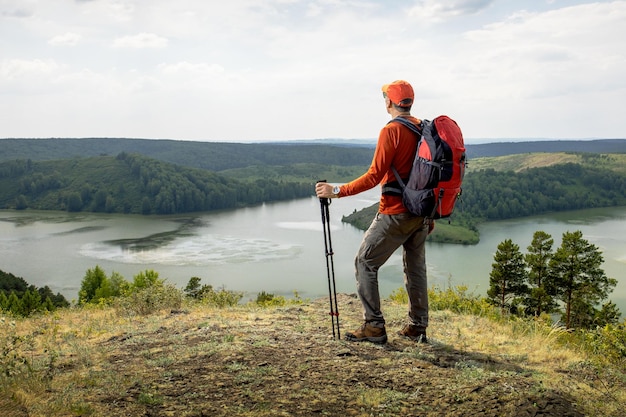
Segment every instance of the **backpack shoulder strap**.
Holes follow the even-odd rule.
[[[397,122],[407,127],[408,128],[420,137],[421,137],[422,133],[421,127],[425,124],[423,123],[429,121],[423,121],[421,122],[419,127],[407,119],[402,117],[396,117],[388,122],[388,124],[393,122]]]
[[[421,122],[419,127],[407,119],[402,117],[396,117],[388,122],[387,124],[394,122],[397,122],[403,125],[409,129],[417,135],[418,144],[422,137],[423,127],[430,121],[424,120]],[[406,185],[400,176],[396,168],[392,164],[391,169],[395,176],[402,189],[404,189]],[[396,189],[390,188],[389,191],[395,192],[402,191]]]

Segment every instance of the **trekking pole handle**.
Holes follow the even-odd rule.
[[[328,198],[319,198],[320,202],[321,203],[325,205],[331,204],[330,203],[330,199]],[[325,179],[321,180],[319,180],[315,183],[325,183],[328,181]]]

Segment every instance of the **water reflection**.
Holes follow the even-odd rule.
[[[42,212],[34,215],[30,214],[15,216],[4,216],[0,217],[0,222],[12,223],[15,227],[22,227],[31,226],[38,223],[56,224],[86,221],[90,220],[90,214],[77,214],[73,215],[68,213],[58,212]]]
[[[83,245],[80,250],[80,254],[88,258],[128,264],[196,266],[202,266],[256,262],[268,262],[298,256],[302,249],[299,245],[280,244],[266,239],[249,239],[232,236],[210,234],[206,235],[194,236],[190,233],[185,236],[173,232],[155,235],[140,239],[127,239],[90,243]],[[165,240],[159,235],[168,235]]]
[[[83,227],[66,231],[54,233],[51,235],[62,236],[82,233],[87,233],[99,231],[103,230],[107,228],[106,226],[86,226],[88,227]]]
[[[175,241],[187,237],[193,236],[197,233],[196,229],[206,224],[202,219],[194,217],[190,218],[173,219],[172,221],[179,224],[178,228],[171,230],[140,237],[108,240],[101,243],[105,245],[116,246],[124,251],[137,252],[142,252],[159,249],[165,247]]]

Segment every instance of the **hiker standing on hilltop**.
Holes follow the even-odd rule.
[[[366,341],[382,344],[387,341],[384,317],[382,313],[378,282],[378,270],[401,245],[403,249],[404,280],[409,300],[409,321],[398,334],[417,341],[426,342],[426,329],[428,325],[428,302],[425,251],[425,242],[433,223],[412,214],[404,207],[401,195],[383,192],[380,199],[379,211],[366,232],[355,260],[357,288],[357,292],[362,304],[364,313],[364,324],[355,331],[346,334],[346,341]],[[354,195],[370,189],[379,184],[397,183],[391,168],[394,165],[402,178],[408,178],[417,148],[416,135],[407,127],[399,123],[388,123],[380,132],[372,161],[368,171],[355,180],[340,186],[335,186],[322,182],[316,183],[316,195],[320,198],[336,198]],[[412,86],[407,81],[399,80],[382,86],[387,113],[393,118],[401,117],[419,126],[421,121],[409,114],[415,97]]]

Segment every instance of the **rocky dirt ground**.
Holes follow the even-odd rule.
[[[577,417],[587,414],[571,395],[579,383],[573,371],[564,368],[554,371],[562,374],[563,390],[543,381],[549,376],[530,364],[524,355],[503,352],[481,353],[481,349],[459,342],[467,327],[460,318],[443,312],[434,312],[431,320],[430,343],[420,344],[395,335],[404,322],[405,306],[386,306],[389,342],[383,346],[333,339],[327,300],[322,299],[283,307],[262,309],[247,307],[228,309],[192,308],[136,321],[132,324],[92,333],[89,344],[68,350],[60,349],[44,398],[32,398],[27,389],[15,391],[11,398],[0,402],[0,414],[7,416],[64,415],[131,416],[460,416],[514,417],[541,416]],[[353,296],[339,295],[341,331],[353,330],[360,325],[360,304]]]

